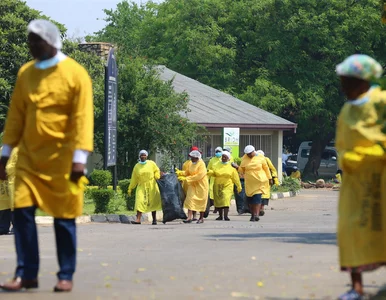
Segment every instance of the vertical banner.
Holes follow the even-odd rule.
[[[109,52],[106,68],[105,83],[105,168],[116,165],[117,147],[117,70],[116,61],[113,47]]]
[[[234,158],[239,157],[239,151],[240,133],[240,129],[238,128],[223,128],[223,147],[230,147],[232,152],[232,157]]]

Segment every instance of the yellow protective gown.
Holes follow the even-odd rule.
[[[354,106],[348,102],[343,107],[338,118],[336,140],[336,146],[339,156],[339,163],[344,175],[341,185],[339,198],[338,241],[340,256],[340,264],[343,270],[380,263],[386,263],[386,155],[385,151],[386,145],[385,123],[386,119],[386,92],[382,92],[379,88],[372,88],[367,95],[370,101],[360,106]]]
[[[190,164],[189,169],[181,174],[186,177],[186,181],[188,185],[187,193],[184,204],[184,208],[194,211],[201,212],[205,212],[208,199],[208,191],[209,187],[207,175],[207,171],[204,163],[202,159],[200,159],[196,164],[192,163]]]
[[[148,160],[147,159],[146,164],[137,163],[133,169],[132,176],[130,181],[129,190],[136,188],[135,208],[133,209],[143,213],[161,210],[162,208],[161,198],[159,188],[156,180],[160,179],[160,170],[154,161]]]
[[[214,206],[218,208],[225,207],[230,207],[231,198],[234,192],[234,185],[236,185],[239,192],[242,188],[239,176],[237,170],[231,166],[230,161],[226,164],[220,163],[216,164],[214,168],[212,177],[214,177]]]
[[[55,66],[44,70],[37,69],[34,65],[35,61],[25,64],[19,71],[11,101],[4,132],[3,143],[14,147],[19,146],[18,160],[16,164],[15,191],[15,208],[21,208],[35,205],[54,217],[72,219],[82,214],[83,206],[83,192],[75,195],[70,192],[67,176],[71,172],[74,150],[78,149],[92,152],[93,148],[93,125],[94,121],[92,87],[91,80],[86,70],[79,64],[70,58],[66,58]]]
[[[267,163],[264,157],[255,155],[252,159],[245,155],[243,155],[241,163],[239,169],[239,173],[244,174],[245,184],[245,191],[247,197],[251,197],[256,194],[261,194],[265,195],[269,193],[270,189],[269,181],[272,177]]]
[[[278,185],[277,172],[277,171],[272,162],[268,157],[264,157],[266,161],[271,174],[273,181],[274,179],[274,184]],[[270,199],[271,193],[271,188],[269,184],[268,189],[268,193],[262,195],[262,198],[265,199]]]
[[[182,171],[187,171],[189,168],[191,164],[192,163],[190,159],[186,161],[185,161],[182,167]],[[183,181],[182,183],[182,187],[184,191],[185,195],[187,195],[187,193],[188,185],[186,181]]]
[[[207,168],[207,171],[211,171],[214,169],[215,165],[221,162],[221,156],[220,158],[216,157],[212,157],[209,161]],[[214,185],[214,177],[209,177],[209,195],[210,199],[214,199],[213,187]]]

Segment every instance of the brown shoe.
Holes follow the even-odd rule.
[[[27,289],[38,288],[38,281],[37,279],[29,280],[25,280],[20,277],[17,277],[12,280],[12,281],[2,284],[0,284],[0,289],[2,289],[6,291],[18,291],[24,288]]]
[[[59,280],[55,287],[54,288],[54,292],[71,292],[73,287],[73,282],[70,280]]]

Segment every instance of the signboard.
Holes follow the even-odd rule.
[[[223,146],[226,147],[231,147],[232,157],[239,157],[239,153],[240,133],[240,129],[238,128],[223,128]]]
[[[107,63],[105,69],[105,168],[111,166],[115,166],[117,158],[117,80],[118,78],[116,60],[114,53],[114,49],[111,48],[108,56]]]

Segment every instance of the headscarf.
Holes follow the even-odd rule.
[[[221,152],[224,150],[220,147],[217,147],[215,150],[215,152],[220,151]]]
[[[255,150],[254,146],[250,145],[247,145],[244,150],[244,153],[247,154],[254,152]]]
[[[222,155],[226,155],[228,157],[228,161],[230,159],[231,155],[228,151],[224,151],[223,150]]]
[[[265,156],[265,154],[262,150],[258,150],[257,149],[256,154],[260,155]]]
[[[51,22],[47,20],[39,19],[35,19],[37,20],[32,20],[29,24],[27,28],[28,33],[33,33],[39,36],[40,37],[50,45],[58,50],[60,50],[62,47],[61,35],[59,30],[58,27]]]
[[[146,154],[144,155],[148,156],[148,152],[145,150],[141,150],[139,153],[139,158],[142,154]]]
[[[364,80],[370,81],[374,79],[380,78],[383,72],[382,66],[374,59],[368,55],[358,54],[354,54],[345,59],[344,61],[336,66],[336,71],[339,76],[353,77]]]
[[[201,154],[198,150],[194,150],[190,152],[189,155],[191,157],[197,158],[201,158]]]

